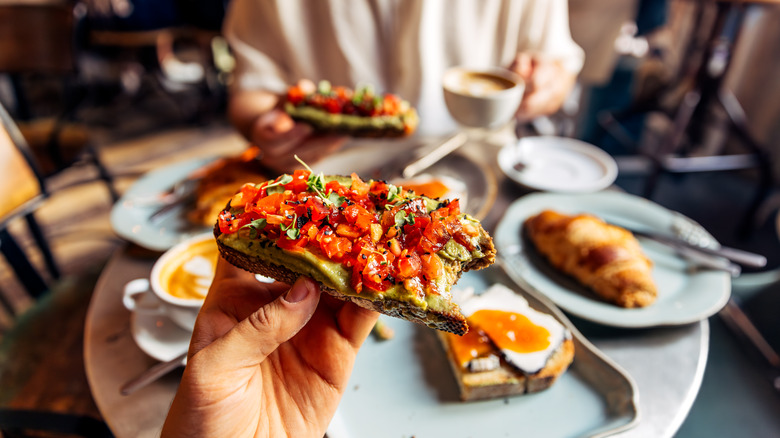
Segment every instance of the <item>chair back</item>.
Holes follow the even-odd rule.
[[[0,228],[10,218],[29,212],[39,200],[43,198],[45,193],[44,185],[26,142],[8,113],[0,104],[0,193],[4,194],[0,198]]]

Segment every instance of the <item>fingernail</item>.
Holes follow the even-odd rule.
[[[293,285],[284,297],[285,301],[292,303],[296,303],[304,300],[312,291],[312,286],[311,282],[304,279],[298,279]]]

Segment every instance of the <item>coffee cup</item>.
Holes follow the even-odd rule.
[[[497,67],[489,68],[474,68],[459,66],[448,69],[442,77],[442,83],[445,103],[453,119],[460,124],[467,127],[492,129],[501,127],[512,120],[521,102],[525,88],[525,83],[521,77],[509,70]]]
[[[213,279],[219,253],[213,234],[208,232],[193,237],[183,241],[165,252],[154,264],[149,278],[136,279],[128,282],[124,288],[123,303],[126,308],[133,312],[166,316],[182,328],[192,331],[198,314]]]

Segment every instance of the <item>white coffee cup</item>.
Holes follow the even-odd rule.
[[[521,77],[509,70],[497,67],[489,68],[472,68],[459,66],[448,69],[442,77],[442,83],[445,103],[451,115],[457,122],[466,127],[491,129],[501,127],[508,123],[514,116],[521,102],[525,88],[525,83]]]
[[[187,330],[193,330],[196,319],[214,275],[217,260],[219,253],[212,232],[207,232],[185,240],[168,250],[154,263],[150,277],[132,280],[125,285],[123,296],[123,303],[126,308],[133,312],[166,316],[179,326]]]

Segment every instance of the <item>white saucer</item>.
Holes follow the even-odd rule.
[[[499,153],[498,162],[501,169],[508,177],[520,184],[533,189],[553,192],[576,193],[593,192],[606,188],[614,182],[618,173],[617,163],[609,154],[594,146],[576,139],[553,136],[536,136],[522,138],[503,147]]]
[[[171,320],[165,316],[145,314],[135,312],[131,313],[131,332],[134,340],[141,350],[151,357],[161,361],[167,361],[175,358],[188,350],[191,333],[177,325]]]

